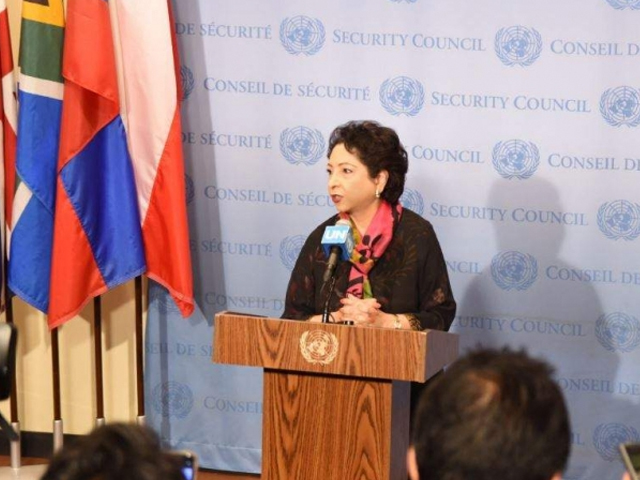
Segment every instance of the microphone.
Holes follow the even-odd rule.
[[[323,283],[328,282],[333,275],[339,259],[345,261],[350,258],[354,247],[354,243],[351,226],[349,220],[341,219],[333,226],[327,226],[322,237],[321,242],[325,255],[328,259],[326,269],[323,276]]]
[[[351,226],[349,220],[339,219],[335,226],[330,226],[326,227],[321,243],[326,256],[328,256],[327,266],[323,276],[322,291],[329,280],[331,281],[328,290],[322,316],[322,323],[329,323],[329,316],[330,302],[335,285],[336,278],[334,274],[339,258],[345,261],[350,258],[354,247],[354,243]]]

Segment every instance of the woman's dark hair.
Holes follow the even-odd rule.
[[[404,190],[405,178],[408,168],[408,156],[397,135],[393,129],[383,126],[373,121],[352,121],[336,128],[332,133],[329,140],[328,157],[336,145],[343,144],[348,152],[355,155],[363,162],[372,178],[376,177],[382,170],[386,170],[390,175],[381,197],[393,205],[398,201]]]

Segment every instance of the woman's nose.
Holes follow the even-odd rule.
[[[337,176],[334,174],[329,174],[328,181],[328,188],[330,189],[338,184]]]

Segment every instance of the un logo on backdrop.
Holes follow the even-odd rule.
[[[602,95],[600,103],[600,111],[604,119],[611,125],[617,127],[624,125],[634,127],[640,124],[640,91],[631,87],[625,86],[608,89]]]
[[[293,270],[296,261],[304,244],[306,237],[302,235],[284,237],[280,244],[280,257],[283,264],[288,270]]]
[[[152,395],[152,404],[156,413],[161,415],[166,418],[173,417],[179,419],[185,418],[191,412],[194,402],[193,393],[188,385],[181,383],[172,381],[168,381],[157,385],[153,390]]]
[[[413,211],[419,215],[422,216],[424,212],[424,203],[422,195],[418,191],[413,189],[408,189],[406,187],[400,199],[401,204],[405,207]]]
[[[608,350],[614,352],[628,352],[634,350],[640,343],[640,320],[621,312],[615,312],[610,314],[600,316],[596,322],[595,333],[598,340],[603,347]]]
[[[195,194],[195,190],[194,183],[191,177],[187,174],[185,174],[185,184],[186,198],[187,204],[189,204],[194,200]]]
[[[380,88],[379,96],[382,105],[386,111],[395,116],[400,115],[415,116],[422,108],[424,104],[424,88],[420,82],[405,76],[399,76],[397,77],[388,79],[383,82]]]
[[[533,256],[515,251],[507,251],[498,253],[492,260],[491,265],[491,274],[493,279],[497,286],[504,290],[527,290],[535,281],[538,274],[537,261]]]
[[[635,9],[640,9],[640,0],[607,0],[608,3],[614,8],[619,10],[628,8]]]
[[[323,24],[319,20],[304,16],[298,16],[290,18],[285,18],[282,22],[280,28],[280,40],[287,52],[293,55],[303,54],[308,56],[316,54],[324,45],[325,37],[325,30]]]
[[[518,65],[523,66],[529,66],[538,59],[542,50],[542,40],[540,34],[534,29],[521,26],[513,26],[506,28],[501,28],[497,33],[495,39],[495,51],[498,57],[505,65],[510,66]]]
[[[298,126],[290,129],[285,129],[280,136],[280,149],[282,154],[288,162],[295,165],[302,163],[308,165],[314,165],[322,156],[325,149],[325,144],[324,139],[320,131],[302,126]]]
[[[630,240],[636,239],[640,234],[640,205],[632,203],[626,200],[617,200],[602,204],[598,211],[597,220],[599,228],[604,235],[609,238],[615,240],[621,239]]]
[[[189,68],[185,66],[181,66],[180,71],[181,79],[181,83],[183,95],[182,100],[186,100],[190,95],[194,89],[195,83],[194,77],[192,72]]]
[[[631,426],[618,423],[599,424],[594,431],[593,436],[593,442],[597,451],[604,460],[611,461],[619,461],[620,455],[618,447],[620,443],[636,442],[640,441],[640,436],[637,430]]]
[[[165,314],[180,313],[180,310],[169,293],[163,286],[155,282],[150,282],[149,291],[149,303],[150,307],[155,306],[160,314]]]
[[[535,144],[521,140],[515,139],[497,143],[493,150],[493,165],[497,172],[503,177],[507,179],[517,178],[522,179],[528,179],[534,174],[538,167],[540,162],[539,151]]]

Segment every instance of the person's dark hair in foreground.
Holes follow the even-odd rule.
[[[180,461],[163,450],[156,434],[149,428],[133,424],[115,423],[96,428],[87,436],[68,444],[55,454],[41,480],[174,480],[183,480]]]
[[[412,446],[408,458],[411,478],[423,480],[541,480],[560,479],[568,458],[570,449],[570,429],[568,413],[561,390],[552,378],[553,368],[543,361],[533,359],[525,353],[505,349],[501,351],[493,350],[478,350],[467,355],[456,362],[426,388],[419,403],[412,438]]]

